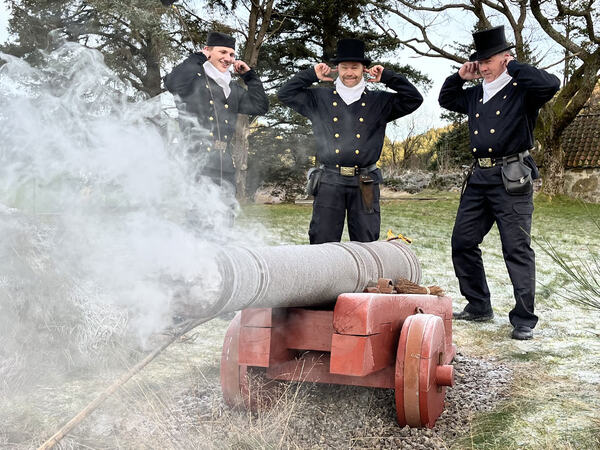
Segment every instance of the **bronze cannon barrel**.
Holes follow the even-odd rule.
[[[342,293],[363,292],[369,282],[384,278],[396,279],[402,277],[419,284],[421,276],[420,264],[411,249],[400,240],[364,243],[353,242],[312,245],[289,245],[255,248],[234,247],[222,249],[216,256],[217,278],[210,292],[202,291],[183,299],[179,313],[184,316],[198,318],[250,308],[299,307],[316,306],[332,302]]]

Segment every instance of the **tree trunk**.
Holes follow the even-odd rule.
[[[536,139],[540,144],[540,153],[534,152],[534,158],[543,161],[542,178],[542,192],[550,196],[555,196],[563,193],[564,181],[564,151],[560,142],[560,135],[562,131],[557,130],[556,123],[560,118],[560,114],[564,112],[562,95],[560,93],[554,100],[553,104],[548,104],[540,111],[535,132]]]
[[[542,189],[544,193],[550,196],[555,196],[564,193],[564,152],[558,140],[544,145],[544,153],[543,182]]]
[[[151,97],[158,95],[162,92],[162,87],[161,89],[162,81],[160,71],[160,49],[157,41],[152,35],[147,40],[147,48],[143,53],[146,66],[146,73],[144,78],[142,81],[144,85],[144,89],[148,94]]]
[[[255,67],[258,61],[259,51],[265,38],[271,19],[274,0],[252,1],[248,23],[247,39],[242,58],[250,67]],[[241,202],[247,200],[247,195],[246,186],[248,166],[248,156],[249,148],[248,137],[250,130],[250,118],[246,115],[238,115],[233,148],[233,158],[236,170],[236,197]]]

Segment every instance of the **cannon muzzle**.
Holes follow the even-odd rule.
[[[331,303],[342,293],[363,292],[369,282],[384,278],[396,279],[402,277],[418,284],[421,277],[420,265],[414,253],[403,241],[379,241],[368,243],[349,242],[345,243],[330,243],[315,245],[290,245],[266,247],[254,249],[240,247],[223,249],[216,257],[218,267],[216,285],[210,292],[200,292],[190,295],[182,295],[176,303],[177,314],[191,318],[200,318],[252,308],[306,307]]]

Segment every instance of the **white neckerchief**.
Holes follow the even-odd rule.
[[[344,102],[348,105],[356,101],[360,98],[364,91],[366,84],[364,78],[361,78],[360,82],[356,86],[352,87],[348,87],[344,85],[339,76],[335,81],[336,90]]]
[[[500,76],[491,82],[487,82],[484,80],[482,85],[483,89],[483,103],[485,103],[490,99],[498,92],[506,86],[513,78],[505,70]]]
[[[223,90],[225,97],[228,98],[231,92],[230,81],[231,83],[231,74],[229,71],[223,72],[219,71],[210,61],[206,61],[203,65],[206,75],[215,81]]]

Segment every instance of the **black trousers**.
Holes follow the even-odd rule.
[[[369,213],[365,209],[359,187],[321,182],[313,204],[313,213],[309,231],[310,244],[316,244],[341,241],[346,213],[347,211],[348,233],[351,241],[368,242],[379,240],[380,226],[379,185],[373,184],[373,212]]]
[[[479,245],[494,223],[498,226],[505,263],[514,289],[515,305],[508,315],[512,326],[524,325],[534,328],[538,320],[534,312],[535,282],[535,255],[531,245],[530,235],[533,207],[532,192],[521,195],[508,195],[503,185],[478,185],[468,184],[459,205],[452,237],[452,256],[455,273],[458,279],[461,293],[469,303],[464,309],[475,314],[491,313],[492,307]]]

